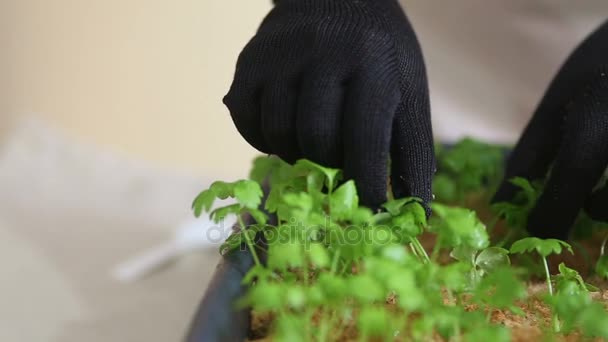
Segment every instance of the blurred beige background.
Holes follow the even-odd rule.
[[[111,271],[127,260],[170,242],[179,228],[194,227],[205,233],[204,221],[194,221],[188,207],[196,194],[216,178],[230,180],[247,175],[251,158],[257,153],[239,137],[221,100],[230,83],[237,55],[270,7],[270,1],[146,0],[0,0],[0,211],[0,341],[46,342],[117,341],[177,341],[183,336],[219,258],[217,242],[176,259],[174,264],[130,283],[119,282]]]
[[[2,120],[6,122],[9,113],[18,117],[32,115],[48,121],[79,141],[102,145],[126,155],[202,174],[226,177],[244,176],[255,152],[238,135],[221,100],[230,84],[236,59],[241,48],[251,36],[270,7],[270,0],[241,1],[237,0],[181,0],[177,1],[155,0],[2,0],[2,27],[8,31],[7,44],[3,44],[3,89],[0,100],[3,105]]]
[[[125,155],[201,175],[230,178],[244,176],[255,151],[239,137],[221,100],[229,86],[238,54],[271,6],[271,0],[104,0],[1,0],[2,33],[6,35],[1,65],[4,88],[0,97],[3,121],[31,115],[49,122],[78,141],[100,145]],[[573,2],[568,0],[504,1],[463,0],[446,5],[436,1],[404,0],[404,4],[422,44],[430,77],[434,123],[437,137],[453,141],[464,134],[504,142],[515,140],[560,64],[577,43],[607,15],[608,3],[603,0]]]
[[[0,229],[0,341],[178,341],[182,336],[218,260],[217,244],[210,243],[191,253],[176,259],[175,264],[129,284],[112,277],[114,267],[150,248],[167,243],[180,228],[200,225],[201,234],[205,233],[204,221],[193,221],[189,206],[196,193],[215,179],[229,180],[245,176],[255,151],[241,139],[221,101],[230,84],[237,56],[271,6],[269,0],[0,0]],[[437,1],[403,0],[422,44],[430,78],[435,133],[438,138],[452,140],[466,134],[503,142],[514,142],[551,78],[573,47],[608,14],[608,1],[536,0],[489,1],[483,0]]]

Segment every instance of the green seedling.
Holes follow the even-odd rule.
[[[438,171],[434,181],[433,189],[438,201],[449,203],[462,203],[467,194],[495,188],[502,176],[504,153],[504,147],[482,143],[469,138],[465,138],[449,148],[438,146],[436,150],[438,162]]]
[[[594,292],[599,290],[598,288],[592,285],[585,282],[579,272],[571,268],[567,267],[564,263],[560,263],[559,268],[559,273],[553,277],[556,287],[556,293],[567,293],[572,294],[582,292],[587,292],[591,291]]]
[[[542,191],[542,187],[538,184],[532,184],[526,179],[518,177],[509,180],[512,184],[520,188],[520,192],[516,196],[511,202],[502,202],[493,204],[492,209],[498,218],[504,218],[510,230],[501,242],[498,243],[498,246],[503,246],[510,242],[513,236],[527,236],[526,228],[528,217]]]
[[[606,255],[606,245],[608,242],[608,236],[605,237],[603,241],[601,246],[600,255],[595,267],[595,271],[600,277],[608,279],[608,255]]]
[[[267,219],[266,215],[258,209],[261,203],[263,195],[263,191],[257,182],[249,180],[242,180],[233,183],[219,182],[213,183],[209,189],[202,192],[197,196],[193,202],[192,207],[195,216],[199,217],[203,211],[210,211],[216,199],[224,200],[230,198],[236,199],[239,203],[218,208],[212,211],[210,216],[216,223],[222,220],[227,216],[232,214],[237,216],[241,234],[245,237],[246,242],[257,266],[261,266],[261,263],[253,244],[253,239],[243,220],[243,216],[247,214],[252,216],[260,224],[265,224]]]
[[[510,264],[509,251],[503,248],[495,247],[489,247],[480,251],[478,251],[467,246],[460,246],[453,249],[450,255],[453,258],[468,265],[470,269],[468,280],[469,287],[473,288],[476,287],[483,277],[488,274],[504,267],[508,267]]]
[[[517,241],[511,246],[510,253],[513,254],[519,254],[535,252],[541,256],[544,266],[547,285],[550,295],[553,295],[553,288],[547,258],[550,255],[554,254],[558,255],[561,254],[564,248],[573,254],[572,247],[567,243],[563,241],[554,239],[548,239],[544,240],[539,238],[529,237]]]
[[[197,196],[192,207],[196,217],[208,211],[214,220],[221,220],[228,215],[238,215],[238,229],[221,247],[222,254],[245,245],[254,257],[255,265],[242,280],[249,290],[237,304],[275,317],[269,328],[274,341],[335,341],[355,331],[359,340],[401,340],[428,341],[438,336],[451,341],[510,341],[509,328],[491,322],[491,313],[497,310],[519,313],[518,304],[526,298],[526,284],[519,269],[510,264],[509,251],[491,243],[486,227],[473,210],[436,202],[432,204],[433,216],[427,221],[425,204],[417,198],[391,198],[376,212],[361,206],[355,182],[343,179],[340,171],[302,160],[291,166],[274,157],[256,158],[249,179],[230,183],[217,182]],[[562,264],[551,282],[546,257],[572,248],[563,241],[528,238],[515,242],[511,247],[510,253],[533,253],[541,255],[550,295],[546,301],[554,313],[554,330],[559,328],[558,315],[563,318],[563,331],[580,330],[585,336],[605,338],[608,316],[600,304],[591,300],[588,292],[596,290],[575,271]],[[435,192],[441,194],[438,198],[455,203],[474,193],[489,198],[502,170],[502,150],[466,139],[449,150],[439,151],[440,172],[435,182]],[[524,232],[527,215],[540,192],[539,188],[522,179],[514,179],[523,192],[514,204],[501,204],[496,207],[516,232]],[[434,235],[435,244],[429,257],[421,242],[428,235]],[[608,260],[603,254],[596,267],[598,274],[608,274]],[[213,209],[217,199],[233,199],[234,203]],[[262,235],[266,244],[253,243]],[[262,184],[268,192],[263,203]],[[468,304],[474,304],[479,310],[470,310]],[[452,259],[442,258],[449,251]]]
[[[392,232],[398,239],[399,243],[409,243],[412,252],[418,257],[425,262],[430,262],[429,256],[418,239],[418,236],[423,233],[424,228],[427,224],[426,213],[421,203],[421,200],[416,198],[404,198],[406,199],[391,200],[382,206],[387,210],[387,214],[380,214],[376,216],[378,223],[387,223],[391,226]]]
[[[595,271],[599,276],[603,278],[608,279],[608,256],[606,255],[602,255],[604,256],[599,257],[595,267]]]
[[[510,310],[521,315],[521,309],[515,306],[515,302],[527,297],[527,291],[526,287],[522,282],[519,277],[520,272],[516,269],[504,265],[499,267],[482,279],[474,291],[474,301],[488,309],[488,316],[491,312],[490,309],[505,309]]]
[[[429,231],[437,234],[437,239],[433,254],[433,259],[436,259],[441,248],[467,248],[476,251],[486,248],[489,244],[489,237],[484,224],[479,220],[474,211],[464,208],[446,206],[438,203],[433,203],[432,208],[438,219],[430,225]]]
[[[516,241],[511,247],[510,252],[513,254],[520,254],[534,252],[538,253],[542,259],[545,272],[546,282],[550,296],[554,295],[550,272],[547,260],[547,256],[554,254],[561,254],[565,247],[569,252],[573,254],[572,247],[567,243],[563,241],[554,239],[546,239],[546,240],[530,237],[532,238],[526,238]],[[553,328],[555,332],[560,332],[560,327],[557,315],[553,315]]]
[[[592,338],[608,339],[608,313],[603,305],[592,300],[589,294],[585,291],[579,292],[559,292],[554,296],[546,296],[545,301],[555,314],[562,318],[562,332],[569,333],[578,329],[587,337]]]

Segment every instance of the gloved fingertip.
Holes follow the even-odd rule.
[[[542,239],[552,239],[567,240],[569,236],[569,232],[571,224],[567,224],[564,222],[556,222],[556,220],[547,219],[546,213],[533,212],[529,217],[526,229],[530,235]]]
[[[587,214],[594,220],[608,222],[608,186],[604,186],[604,187],[596,191],[586,200],[584,209]]]

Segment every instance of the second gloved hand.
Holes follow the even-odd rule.
[[[522,177],[532,180],[541,180],[548,176],[543,192],[528,218],[528,232],[539,237],[567,239],[570,229],[582,207],[593,219],[608,221],[608,187],[593,192],[608,164],[608,20],[580,45],[567,60],[551,84],[533,117],[512,153],[508,162],[505,180],[495,196],[495,201],[503,201],[512,199],[518,190],[507,181],[513,177]]]
[[[224,100],[241,135],[256,149],[269,154],[275,154],[291,163],[303,157],[328,166],[343,168],[346,177],[356,181],[363,204],[376,208],[386,200],[389,155],[392,161],[392,184],[395,197],[416,196],[428,203],[432,198],[431,181],[435,166],[427,78],[421,50],[411,25],[396,0],[279,0],[239,57],[233,85]]]

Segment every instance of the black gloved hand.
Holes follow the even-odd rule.
[[[431,179],[435,167],[427,80],[422,54],[414,31],[396,0],[280,0],[264,21],[255,36],[240,55],[233,85],[224,100],[240,133],[256,149],[269,154],[276,154],[290,163],[304,157],[327,166],[344,168],[345,177],[356,181],[363,204],[377,208],[386,198],[389,153],[392,160],[392,175],[393,191],[396,197],[414,196],[431,201]]]
[[[535,206],[528,219],[528,231],[533,235],[544,238],[550,237],[564,239],[568,236],[569,230],[581,208],[585,208],[592,218],[600,220],[608,220],[608,188],[592,193],[608,164],[608,22],[606,22],[580,45],[561,68],[512,153],[507,167],[505,180],[497,192],[494,201],[504,201],[512,199],[518,190],[506,181],[516,176],[532,179],[543,179],[549,174],[544,191]]]

